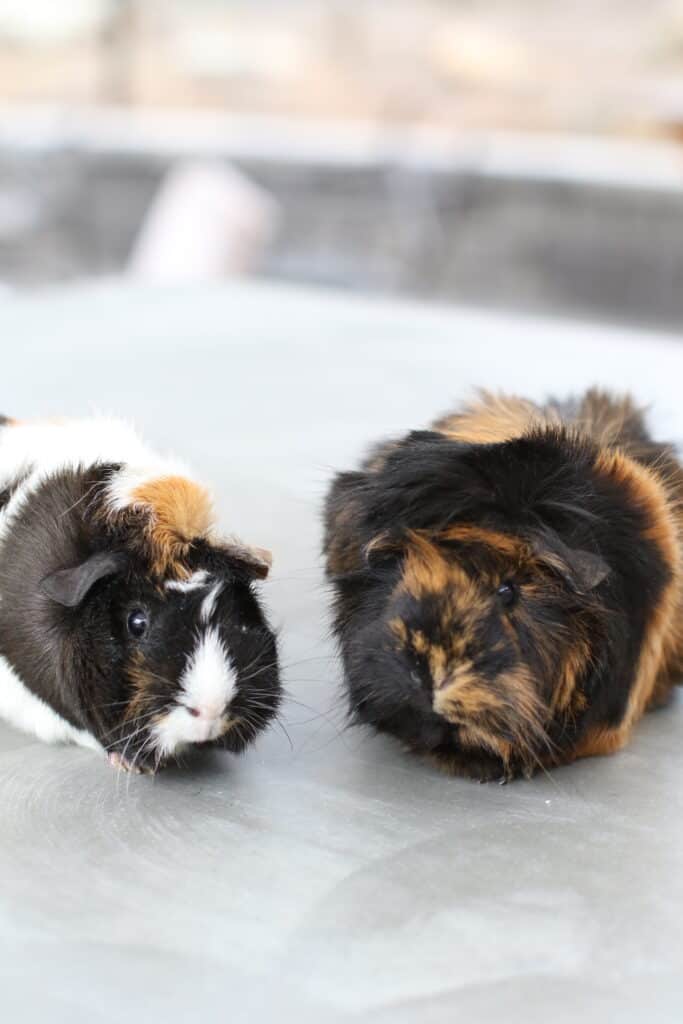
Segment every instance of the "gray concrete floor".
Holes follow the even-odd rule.
[[[424,424],[477,384],[523,390],[533,396],[570,391],[594,382],[630,389],[654,405],[654,421],[668,436],[683,437],[683,346],[665,337],[258,287],[178,292],[143,292],[113,285],[1,299],[2,411],[24,416],[99,410],[131,416],[154,443],[181,453],[215,484],[224,525],[275,551],[275,573],[263,590],[280,629],[290,702],[283,718],[292,743],[275,727],[242,760],[214,752],[154,779],[121,777],[87,750],[47,747],[0,725],[0,1003],[7,1022],[233,1021],[490,1022],[677,1022],[683,1019],[683,797],[683,700],[645,719],[627,751],[503,788],[444,778],[384,740],[343,730],[338,668],[327,633],[326,596],[319,563],[319,500],[332,469],[348,466],[371,438]]]

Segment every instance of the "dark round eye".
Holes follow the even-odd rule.
[[[146,612],[140,609],[135,609],[129,613],[127,621],[128,632],[134,637],[139,639],[146,633],[148,625],[148,617]]]
[[[511,581],[505,581],[498,587],[496,592],[499,600],[504,607],[507,608],[511,607],[517,601],[518,591],[516,585]]]

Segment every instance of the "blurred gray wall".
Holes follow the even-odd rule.
[[[110,133],[52,134],[47,141],[0,131],[0,280],[25,285],[122,271],[143,218],[166,171],[177,159],[200,155],[232,162],[275,197],[282,211],[278,234],[263,258],[260,273],[267,277],[462,302],[667,326],[683,326],[683,177],[676,152],[662,148],[558,145],[521,140],[471,143],[450,148],[396,138],[369,141],[361,137],[271,132],[263,125],[260,131],[177,142],[167,135],[160,141],[142,131],[122,141]]]

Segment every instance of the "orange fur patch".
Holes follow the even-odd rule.
[[[464,590],[472,587],[472,581],[459,566],[448,562],[431,542],[417,532],[411,532],[408,536],[409,543],[403,570],[402,587],[413,596],[417,598],[436,593],[442,594],[449,588],[459,587]]]
[[[413,649],[417,654],[424,655],[428,652],[429,647],[429,643],[424,633],[420,630],[414,630],[411,634],[411,645]]]
[[[150,518],[145,530],[152,549],[152,571],[160,576],[166,575],[187,576],[183,561],[193,540],[207,537],[211,530],[213,522],[212,506],[209,492],[197,483],[180,476],[168,476],[151,480],[136,488],[132,495],[132,506],[142,506],[150,511]]]
[[[555,685],[550,703],[552,713],[562,713],[572,709],[579,711],[585,704],[585,698],[582,693],[577,691],[577,682],[587,665],[590,657],[590,648],[587,641],[581,641],[565,658]]]
[[[133,688],[132,698],[126,708],[126,719],[134,719],[149,711],[150,696],[156,691],[156,683],[154,675],[146,669],[144,656],[140,650],[132,651],[131,661],[126,665],[126,675]],[[149,724],[153,724],[154,720],[150,719]]]
[[[435,540],[440,541],[451,541],[482,545],[504,557],[517,560],[529,555],[528,544],[516,537],[493,530],[469,524],[462,524],[453,526],[438,534]]]
[[[586,434],[603,448],[620,445],[629,425],[641,418],[642,412],[628,395],[616,396],[602,392],[597,389],[590,389],[583,398],[573,424],[580,432]]]
[[[571,759],[594,756],[608,756],[623,748],[629,739],[631,730],[622,727],[614,728],[596,727],[587,733],[571,753]]]
[[[439,644],[430,644],[427,650],[427,659],[434,688],[437,690],[443,685],[447,678],[448,662],[447,654],[443,646]]]
[[[389,630],[395,635],[398,640],[400,645],[405,647],[407,645],[408,637],[408,631],[405,623],[402,619],[397,617],[389,622],[388,625]]]
[[[465,664],[458,667],[450,678],[435,688],[433,703],[434,710],[450,722],[460,722],[471,717],[475,718],[487,712],[500,711],[503,705],[498,695],[490,689],[482,685],[477,676],[471,672],[471,667]]]
[[[549,411],[542,410],[530,401],[503,394],[495,394],[483,391],[479,400],[469,405],[461,412],[441,418],[433,424],[433,429],[446,434],[458,440],[473,443],[496,443],[520,437],[534,427],[559,423],[559,418]]]

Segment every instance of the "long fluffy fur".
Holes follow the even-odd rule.
[[[625,745],[644,710],[664,702],[683,668],[681,521],[683,474],[672,446],[651,441],[642,413],[629,398],[591,391],[578,400],[537,405],[525,399],[483,393],[477,401],[437,420],[430,431],[419,431],[375,448],[358,471],[338,474],[326,499],[324,550],[334,594],[335,628],[345,665],[351,712],[356,719],[393,734],[453,772],[483,778],[527,773],[588,755],[610,753]]]

